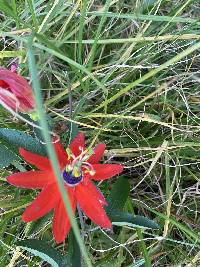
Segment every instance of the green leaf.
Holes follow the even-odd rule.
[[[21,206],[27,204],[27,200],[26,202],[24,199],[12,201],[13,200],[8,198],[8,200],[2,199],[4,200],[0,200],[0,206],[2,209],[5,208],[13,208]]]
[[[108,215],[114,225],[123,226],[127,225],[132,227],[145,228],[158,229],[159,227],[157,223],[143,216],[139,216],[139,215],[136,216],[130,213],[126,212],[123,211],[125,205],[129,195],[130,190],[130,186],[128,180],[122,177],[120,177],[115,183],[108,198],[107,203],[108,201],[108,206],[105,208]]]
[[[13,216],[12,212],[11,214],[7,214],[2,217],[1,216],[0,227],[0,239],[2,240],[8,227],[9,227],[9,224],[13,217]]]
[[[34,139],[38,140],[37,141],[41,143],[45,143],[44,138],[42,134],[42,130],[41,129],[39,120],[34,120],[27,114],[22,114],[24,115],[20,115],[22,116],[26,119],[33,123],[35,125],[40,126],[38,127],[30,125],[28,125],[32,132],[34,132]],[[53,131],[54,123],[55,123],[51,116],[48,114],[47,113],[46,117],[48,124],[50,132],[51,131]],[[37,112],[36,111],[36,116],[38,116]]]
[[[79,132],[78,125],[75,123],[71,122],[70,125],[71,123],[70,128],[70,133],[69,142],[70,144],[72,140],[73,142],[73,139],[77,136]]]
[[[156,0],[142,0],[141,2],[141,6],[143,9],[144,10],[148,8],[151,8],[156,2]]]
[[[134,215],[130,213],[124,212],[116,211],[109,214],[109,216],[112,221],[114,225],[123,226],[128,226],[136,228],[136,227],[141,228],[159,229],[159,225],[154,221],[147,218],[143,216],[138,215]]]
[[[68,145],[71,143],[78,134],[79,133],[79,129],[77,124],[73,122],[69,122],[67,125],[69,129],[70,130],[63,133],[60,135],[61,139],[62,142],[65,143],[66,143],[66,140]]]
[[[44,228],[45,228],[48,222],[52,216],[52,213],[48,213],[48,214],[38,219],[38,220],[27,223],[25,229],[25,233],[27,237],[32,235],[36,234]]]
[[[35,37],[37,38],[39,42],[44,44],[48,47],[54,50],[55,51],[59,52],[60,53],[61,53],[60,49],[55,45],[55,42],[51,41],[47,38],[46,37],[46,36],[42,34],[34,33]]]
[[[68,247],[68,256],[69,266],[72,267],[80,267],[82,266],[81,261],[81,252],[78,244],[75,238],[73,231],[70,231],[70,233],[68,239],[69,240]]]
[[[2,168],[6,167],[13,161],[17,159],[17,156],[5,146],[2,144],[0,144],[0,168]]]
[[[22,147],[32,152],[43,155],[46,155],[46,152],[45,147],[40,141],[25,133],[21,131],[17,130],[4,128],[0,128],[0,142],[5,145],[8,149],[16,154],[18,151],[19,147]]]
[[[108,215],[112,213],[114,211],[119,211],[123,210],[124,207],[126,202],[129,195],[130,190],[130,186],[128,180],[122,177],[120,177],[115,183],[107,200],[108,204],[107,208],[106,206],[106,211]]]
[[[65,0],[60,0],[58,1],[52,1],[54,2],[48,1],[47,4],[48,4],[46,9],[48,13],[40,26],[40,32],[45,32],[48,28],[48,24],[54,20],[65,6],[64,7]]]
[[[50,264],[53,267],[66,267],[67,265],[67,258],[62,255],[55,249],[54,248],[49,246],[48,243],[45,242],[41,240],[31,239],[27,240],[24,240],[16,242],[16,246],[20,247],[25,250],[39,257]]]
[[[0,0],[0,8],[3,13],[7,16],[14,18],[15,20],[19,22],[20,21],[19,18],[15,15],[15,11],[14,13],[13,10],[9,3],[7,2],[9,1],[4,0]]]
[[[137,267],[144,266],[145,262],[145,258],[144,260],[143,258],[139,260],[132,264],[126,267]]]

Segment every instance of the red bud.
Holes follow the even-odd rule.
[[[23,77],[16,73],[6,69],[0,68],[0,103],[7,105],[10,108],[16,112],[29,112],[34,110],[35,104],[33,93],[32,89],[28,83]]]

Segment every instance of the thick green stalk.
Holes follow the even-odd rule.
[[[32,46],[32,42],[29,42],[28,51],[28,60],[30,72],[31,72],[33,88],[34,88],[36,102],[38,115],[40,120],[40,124],[42,128],[42,133],[44,137],[46,143],[47,149],[48,154],[52,164],[53,169],[61,195],[65,205],[75,236],[78,243],[82,252],[85,262],[87,266],[92,267],[91,262],[87,254],[86,249],[81,238],[79,229],[74,217],[73,214],[70,204],[68,195],[64,188],[63,180],[61,178],[60,171],[58,167],[58,161],[51,141],[51,137],[49,133],[48,125],[46,115],[43,106],[42,96],[40,84],[37,74],[37,70],[34,56]]]

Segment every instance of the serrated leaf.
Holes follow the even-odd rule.
[[[34,255],[39,257],[50,264],[53,267],[66,267],[67,265],[67,259],[57,251],[57,250],[50,246],[45,242],[41,240],[31,239],[27,240],[24,240],[16,242],[16,246],[20,247],[25,250],[26,250]]]
[[[0,144],[0,168],[3,168],[8,166],[12,162],[18,158],[16,155],[5,146],[2,144]]]
[[[115,183],[107,200],[108,204],[107,208],[106,206],[106,211],[108,215],[112,213],[114,211],[122,211],[124,207],[128,197],[130,190],[130,185],[127,179],[120,177]]]
[[[43,155],[46,155],[46,152],[45,147],[40,141],[25,133],[21,131],[17,130],[4,128],[0,128],[0,142],[5,145],[6,145],[7,148],[17,154],[19,146],[20,147],[22,147],[32,152]]]
[[[133,214],[125,212],[119,212],[115,211],[117,212],[112,212],[109,216],[112,221],[114,225],[123,226],[128,226],[136,228],[136,227],[141,228],[159,229],[159,225],[154,221],[147,218],[143,216],[137,215],[134,216]]]

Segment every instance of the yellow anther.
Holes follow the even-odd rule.
[[[71,165],[67,165],[65,169],[67,173],[68,172],[70,172],[74,169],[73,168]]]
[[[73,171],[73,176],[77,178],[81,176],[80,170],[76,168],[74,168]]]
[[[91,176],[94,176],[96,172],[94,170],[90,170],[89,173]]]

